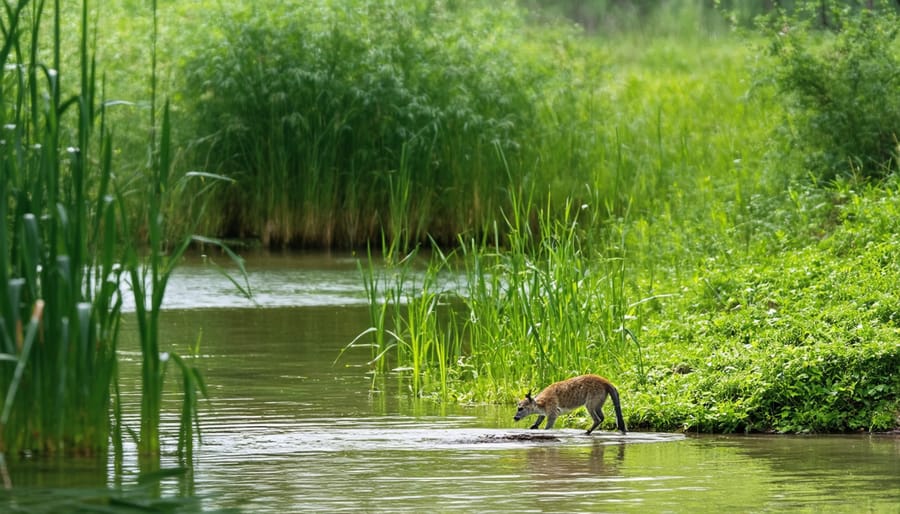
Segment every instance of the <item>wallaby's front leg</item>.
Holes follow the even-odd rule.
[[[545,417],[544,415],[539,415],[536,421],[530,428],[531,429],[538,429],[541,424],[544,421]]]
[[[547,422],[545,428],[546,429],[548,430],[553,428],[557,415],[555,414],[549,414],[547,417]]]

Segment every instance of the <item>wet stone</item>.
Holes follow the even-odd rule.
[[[540,433],[514,433],[510,434],[484,434],[472,440],[460,441],[460,443],[465,444],[494,443],[503,442],[559,442],[560,438],[552,434]]]

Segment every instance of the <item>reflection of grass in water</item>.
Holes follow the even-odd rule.
[[[179,484],[178,489],[184,489],[182,484],[186,479],[186,469],[165,470],[154,476],[147,475],[139,478],[140,485],[129,486],[121,489],[81,487],[73,487],[68,483],[63,483],[58,487],[25,487],[0,490],[0,507],[6,512],[14,513],[18,512],[34,514],[56,514],[62,512],[197,512],[211,512],[203,508],[202,499],[189,496],[179,496],[159,497],[159,482],[164,481],[168,483],[174,480]]]

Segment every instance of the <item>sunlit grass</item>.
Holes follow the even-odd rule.
[[[645,379],[644,324],[669,298],[682,292],[678,281],[695,276],[697,260],[729,254],[739,260],[757,246],[753,226],[736,232],[733,227],[746,218],[747,199],[769,194],[772,181],[763,171],[764,142],[778,109],[764,98],[749,98],[744,65],[748,48],[733,40],[708,51],[701,41],[678,42],[648,38],[620,46],[606,40],[591,44],[608,45],[594,83],[576,82],[578,90],[547,95],[542,114],[556,130],[547,132],[533,150],[541,155],[542,180],[506,194],[504,208],[489,231],[461,235],[451,258],[435,258],[431,266],[443,272],[464,277],[459,307],[448,310],[453,320],[445,325],[416,324],[417,330],[397,330],[394,335],[406,344],[422,341],[462,350],[450,359],[437,359],[423,370],[418,356],[401,351],[404,343],[397,343],[396,363],[417,381],[420,375],[438,375],[446,365],[453,395],[468,401],[507,401],[525,391],[578,373],[595,372],[613,378],[635,372],[638,385]],[[418,295],[384,294],[387,302],[397,301],[396,309],[446,293],[434,284],[423,284]],[[393,327],[407,327],[400,319]],[[410,319],[418,319],[408,306]]]
[[[543,163],[558,176],[543,183],[563,188],[574,163],[587,162],[585,184],[561,204],[551,192],[512,194],[494,236],[462,237],[451,266],[439,258],[430,265],[466,277],[450,329],[416,325],[427,334],[397,331],[401,341],[437,340],[463,348],[456,361],[449,363],[450,395],[458,401],[506,401],[558,379],[589,371],[608,375],[622,390],[628,425],[652,429],[712,431],[816,431],[885,430],[897,425],[900,408],[892,394],[900,386],[888,371],[899,357],[895,323],[885,300],[864,292],[891,288],[896,262],[883,252],[897,250],[890,221],[896,192],[892,186],[857,192],[852,180],[824,189],[791,179],[802,174],[770,159],[773,133],[784,113],[746,67],[757,43],[730,39],[683,41],[649,38],[618,46],[610,41],[604,68],[610,80],[600,81],[587,97],[560,98],[545,112],[567,129],[545,136]],[[398,370],[427,385],[446,362],[410,365],[417,357],[396,353]],[[423,397],[438,393],[438,388],[412,388]],[[426,302],[436,291],[424,286],[419,295]]]

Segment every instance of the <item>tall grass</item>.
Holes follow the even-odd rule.
[[[390,344],[379,352],[388,362],[375,371],[408,373],[411,392],[422,396],[445,395],[462,400],[505,401],[522,392],[577,373],[596,372],[640,385],[649,381],[651,366],[646,357],[645,325],[698,274],[697,263],[707,259],[737,262],[770,242],[763,214],[765,193],[778,181],[765,171],[765,142],[778,112],[764,95],[750,97],[743,76],[747,49],[727,39],[718,47],[701,38],[686,40],[632,37],[625,42],[599,41],[607,47],[585,42],[556,48],[556,57],[570,65],[560,81],[571,87],[545,90],[536,110],[528,154],[538,158],[533,182],[509,179],[495,221],[480,230],[462,231],[451,255],[443,255],[444,244],[435,245],[428,272],[457,278],[459,286],[439,281],[417,283],[402,296],[388,286],[377,299],[381,312],[392,312]],[[496,154],[510,178],[522,170],[520,155]],[[459,296],[446,311],[429,311],[432,299]],[[430,359],[421,359],[428,349],[436,350]],[[429,322],[423,322],[422,312],[431,312]]]
[[[179,190],[169,178],[173,166],[168,108],[164,110],[158,136],[149,136],[152,157],[145,176],[118,175],[113,164],[114,142],[107,116],[112,104],[105,101],[95,56],[94,12],[87,1],[79,3],[78,52],[74,61],[63,51],[64,19],[74,16],[67,5],[22,1],[5,4],[0,23],[4,38],[0,53],[0,131],[0,281],[5,291],[0,296],[0,386],[5,390],[0,417],[0,453],[36,452],[43,454],[105,454],[111,444],[119,457],[126,428],[122,426],[121,405],[118,397],[117,348],[121,318],[123,281],[129,278],[138,311],[142,347],[144,392],[138,441],[141,452],[158,462],[160,411],[166,354],[158,343],[158,317],[166,282],[191,238],[182,238],[175,250],[168,254],[164,197]],[[191,422],[196,421],[196,391],[204,391],[201,377],[185,359],[172,356],[182,373],[186,405],[179,450],[188,456],[193,440]],[[147,233],[147,253],[138,235]],[[210,182],[218,177],[204,173],[201,177]],[[187,174],[186,181],[201,174]]]
[[[121,208],[111,198],[110,134],[105,124],[88,31],[88,3],[82,3],[80,56],[74,96],[63,96],[67,76],[61,72],[58,15],[49,24],[55,42],[48,65],[37,60],[45,4],[20,1],[6,7],[3,20],[4,44],[0,57],[2,64],[0,123],[3,128],[0,156],[3,171],[0,184],[1,241],[0,281],[8,292],[0,297],[0,307],[4,362],[0,367],[0,381],[6,388],[0,436],[0,450],[11,453],[26,451],[92,454],[106,451],[110,434],[110,385],[116,378],[116,350],[121,302],[118,285],[122,271],[115,259],[119,234],[114,220]],[[32,318],[24,337],[22,328],[32,310],[43,314]],[[61,5],[55,3],[52,12],[58,13]]]
[[[175,179],[174,172],[175,150],[172,143],[171,109],[168,99],[164,104],[161,121],[157,124],[157,70],[156,65],[158,12],[156,0],[152,4],[153,27],[151,36],[150,105],[150,159],[145,174],[146,189],[119,190],[119,200],[122,204],[135,203],[126,196],[135,193],[138,201],[146,199],[141,217],[136,219],[123,215],[120,222],[126,234],[136,232],[138,227],[146,228],[147,241],[129,239],[125,247],[123,260],[130,277],[130,284],[134,299],[142,361],[141,386],[141,422],[138,444],[143,470],[152,470],[159,465],[162,397],[168,361],[174,362],[180,372],[183,397],[177,449],[180,458],[188,465],[193,454],[194,434],[199,435],[198,395],[206,395],[205,383],[197,368],[187,359],[172,351],[163,351],[160,346],[159,318],[168,282],[184,254],[193,241],[221,247],[246,277],[242,260],[219,241],[194,235],[199,217],[207,210],[203,201],[189,203],[185,234],[170,242],[169,238],[167,209],[172,203],[171,196],[183,194],[185,190],[207,192],[219,182],[229,182],[226,177],[204,172],[188,172]],[[249,296],[249,286],[243,287],[232,278],[233,283]],[[203,183],[197,190],[188,186],[193,180]]]
[[[510,176],[496,149],[519,161],[529,161],[520,150],[530,144],[525,135],[535,115],[535,97],[551,79],[552,55],[520,52],[515,46],[540,33],[523,34],[524,14],[509,3],[470,2],[463,6],[425,1],[378,5],[347,1],[339,2],[308,2],[295,6],[269,3],[242,10],[228,4],[215,23],[224,29],[202,45],[184,68],[187,78],[185,105],[197,122],[197,151],[204,164],[242,183],[219,198],[223,215],[214,229],[276,245],[361,246],[380,237],[384,227],[387,237],[399,239],[406,250],[431,237],[449,243],[464,226],[475,231],[499,211]],[[569,38],[571,34],[560,28],[544,36],[545,47],[554,36]]]
[[[553,215],[559,215],[567,200],[592,205],[593,222],[626,214],[625,210],[658,211],[669,188],[692,189],[698,167],[716,180],[742,172],[758,154],[737,140],[751,131],[750,142],[770,126],[769,109],[736,101],[748,89],[737,72],[746,54],[715,29],[691,36],[664,26],[683,27],[680,16],[654,18],[654,31],[669,35],[617,34],[593,41],[562,24],[533,25],[530,14],[513,3],[480,2],[446,3],[426,1],[374,6],[351,0],[307,3],[299,7],[265,4],[243,10],[226,2],[210,23],[209,37],[182,66],[186,77],[182,106],[196,122],[193,155],[201,164],[236,179],[236,185],[216,197],[218,217],[205,227],[223,235],[258,239],[269,245],[361,247],[384,236],[403,251],[433,239],[444,246],[454,246],[460,233],[479,238],[510,207],[509,190],[534,187],[551,195]],[[741,185],[753,190],[756,177],[740,177]],[[701,59],[714,59],[719,71]],[[656,66],[657,75],[642,72]]]
[[[375,374],[398,373],[407,376],[412,395],[487,401],[509,400],[510,393],[580,373],[601,372],[613,377],[621,370],[642,363],[641,350],[633,331],[640,330],[640,305],[649,299],[630,298],[631,290],[626,287],[626,261],[624,255],[610,256],[611,248],[585,244],[583,229],[579,224],[586,208],[569,205],[560,219],[544,208],[535,208],[527,197],[510,199],[519,210],[509,215],[490,237],[479,240],[462,238],[455,253],[446,254],[434,243],[427,265],[410,258],[388,269],[390,274],[379,274],[370,257],[366,282],[382,284],[384,294],[370,301],[379,306],[377,322],[352,345],[371,332],[376,343],[373,361]],[[542,212],[533,225],[522,213]],[[411,278],[390,283],[384,279],[388,276]],[[390,331],[385,329],[384,313],[390,313]],[[389,336],[390,345],[378,344]],[[457,386],[465,382],[464,392]]]

